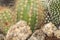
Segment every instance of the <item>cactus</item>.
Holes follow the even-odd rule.
[[[48,15],[46,19],[48,20],[45,22],[50,22],[50,21],[56,25],[57,26],[59,26],[60,22],[60,0],[50,0],[49,3],[48,9],[49,13],[46,15]]]
[[[2,0],[0,1],[0,6],[2,6],[3,7],[3,10],[0,12],[0,19],[1,19],[0,26],[4,27],[5,30],[7,28],[8,29],[11,25],[13,25],[14,23],[16,23],[16,20],[18,22],[19,20],[25,20],[28,23],[28,25],[30,25],[32,30],[34,30],[35,26],[39,26],[37,28],[39,27],[40,28],[41,25],[43,25],[44,22],[44,17],[45,15],[44,15],[44,8],[43,5],[42,6],[40,2],[42,2],[40,0],[26,0],[24,1],[24,0],[7,0],[5,1],[5,0]],[[11,10],[11,9],[13,9]],[[1,14],[2,13],[2,14]],[[14,14],[13,14],[14,13]],[[2,15],[2,16],[1,16]]]
[[[1,9],[0,12],[0,27],[3,27],[3,30],[6,31],[7,31],[8,28],[15,23],[16,19],[16,14],[12,14],[15,12],[12,12],[9,8],[3,7],[0,8]]]
[[[24,0],[26,1],[22,0],[18,0],[17,2],[16,0],[16,5],[17,17],[17,21],[19,21],[21,19],[27,21],[27,22],[31,27],[31,28],[33,31],[36,24],[37,24],[41,25],[39,24],[42,24],[43,21],[42,21],[44,18],[44,9],[40,3],[40,0]],[[40,26],[39,25],[39,27],[40,27]]]

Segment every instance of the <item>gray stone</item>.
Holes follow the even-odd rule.
[[[6,39],[4,40],[26,40],[32,33],[31,29],[30,31],[30,26],[28,26],[26,22],[21,20],[19,22],[12,26],[10,28],[8,31],[7,36],[6,34]]]
[[[0,34],[0,40],[4,40],[5,38],[6,37],[2,34]]]
[[[55,30],[56,31],[57,30],[56,26],[51,22],[50,22],[46,24],[45,24],[42,29],[44,33],[48,36],[52,36]]]
[[[54,36],[57,36],[55,37],[60,38],[60,30],[56,30],[55,32],[54,30]]]
[[[42,30],[36,30],[28,40],[44,40],[45,39],[45,35]]]

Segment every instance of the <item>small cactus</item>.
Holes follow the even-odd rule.
[[[37,27],[35,28],[39,28],[44,24],[44,20],[45,14],[44,16],[45,12],[44,9],[45,11],[45,7],[43,7],[43,6],[40,2],[42,1],[38,0],[5,0],[7,1],[3,0],[0,0],[0,4],[1,2],[0,6],[2,6],[4,10],[0,11],[3,13],[1,15],[3,16],[0,17],[2,21],[0,26],[8,28],[9,26],[14,24],[15,22],[16,24],[16,20],[18,23],[19,20],[23,20],[27,21],[28,25],[30,25],[32,30],[34,30],[35,26]],[[7,30],[6,28],[5,30]],[[5,13],[5,11],[6,11],[6,12]]]
[[[46,22],[51,22],[55,24],[57,26],[59,26],[60,22],[60,0],[50,0],[48,4],[48,10],[49,12],[45,15],[47,15],[46,20]]]
[[[44,13],[44,9],[42,5],[40,4],[40,0],[24,0],[26,1],[22,0],[18,0],[16,3],[16,7],[17,15],[17,21],[19,21],[21,19],[27,21],[27,22],[31,27],[32,30],[34,30],[34,28],[37,24],[40,28],[41,25],[43,25]]]
[[[7,27],[8,28],[16,22],[16,13],[15,15],[13,10],[13,12],[8,8],[4,7],[0,7],[1,11],[0,9],[0,27],[3,27],[6,32]]]

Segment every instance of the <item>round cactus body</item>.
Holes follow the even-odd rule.
[[[7,31],[8,28],[16,22],[16,14],[12,14],[15,12],[12,12],[9,8],[3,7],[0,8],[1,9],[0,12],[0,27],[3,27],[3,30],[6,31]]]
[[[47,15],[46,18],[47,16],[46,21],[47,22],[51,22],[55,24],[57,26],[59,26],[60,22],[60,0],[50,0],[48,4],[49,4],[48,9],[49,13],[45,14]]]
[[[19,21],[21,19],[27,21],[27,23],[30,25],[32,30],[34,30],[34,28],[37,23],[40,24],[40,23],[43,23],[41,22],[44,19],[44,9],[40,3],[40,0],[25,0],[25,1],[24,0],[19,0],[16,2],[16,11],[17,11],[17,21]],[[38,23],[39,22],[39,23]]]

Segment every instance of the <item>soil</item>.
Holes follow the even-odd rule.
[[[45,40],[60,40],[60,39],[54,36],[50,37],[46,37]]]

